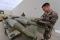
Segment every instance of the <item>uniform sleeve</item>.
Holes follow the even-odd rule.
[[[58,19],[58,16],[55,12],[51,18],[50,22],[51,24],[55,24]]]

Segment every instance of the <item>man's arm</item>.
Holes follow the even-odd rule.
[[[58,19],[58,16],[55,12],[51,18],[52,19],[48,21],[52,24],[55,24]]]

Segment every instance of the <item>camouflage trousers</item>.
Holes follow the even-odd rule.
[[[54,28],[50,27],[51,28],[48,27],[44,29],[46,30],[45,31],[43,35],[44,39],[45,40],[49,40],[51,37],[52,29]]]
[[[38,31],[43,34],[43,39],[45,40],[49,40],[51,38],[52,30],[54,28],[50,27],[48,27],[42,26],[44,27],[40,26],[41,28],[38,27]]]

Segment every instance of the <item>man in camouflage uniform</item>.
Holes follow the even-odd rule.
[[[51,32],[52,32],[53,27],[57,20],[58,18],[58,16],[56,12],[55,12],[51,9],[51,7],[49,3],[46,3],[42,5],[42,8],[44,12],[44,14],[41,16],[41,18],[39,19],[40,22],[44,22],[44,24],[43,24],[44,26],[43,27],[45,28],[45,31],[43,35],[44,38],[40,40],[49,40],[51,36]],[[45,24],[45,25],[44,25]]]

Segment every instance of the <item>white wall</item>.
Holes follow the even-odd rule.
[[[16,7],[13,11],[14,15],[16,12],[16,14],[20,14],[24,12],[25,13],[27,17],[40,17],[42,15],[42,11],[41,6],[43,3],[47,1],[48,0],[41,0],[43,1],[39,0],[24,0],[21,4]]]
[[[60,0],[54,0],[54,7],[56,11],[57,12],[59,17],[55,27],[56,27],[56,29],[60,30]]]

